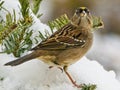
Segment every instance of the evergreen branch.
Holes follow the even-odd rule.
[[[19,0],[19,1],[21,5],[21,10],[20,8],[23,18],[24,18],[23,22],[24,21],[27,23],[32,23],[33,21],[29,11],[30,9],[30,5],[29,0]]]
[[[104,27],[102,19],[99,17],[94,16],[92,17],[93,19],[93,29],[103,28]]]
[[[3,6],[4,1],[1,1],[0,4],[0,11],[2,8],[2,4]]]
[[[9,12],[6,16],[6,22],[4,23],[0,23],[0,42],[1,44],[3,40],[13,31],[14,31],[14,30],[17,26],[15,18],[13,21],[14,16],[13,18],[12,16]],[[15,14],[15,13],[14,12],[14,14]]]
[[[14,32],[13,32],[4,40],[3,45],[5,46],[4,51],[5,52],[9,54],[10,53],[14,53],[12,54],[16,57],[18,57],[27,50],[29,50],[32,46],[32,40],[30,38],[33,32],[27,28],[31,26],[31,24],[27,25],[20,22],[19,23],[17,27],[15,31],[14,29]]]
[[[0,30],[1,28],[0,33],[0,43],[2,43],[5,38],[13,31],[14,31],[14,30],[17,26],[18,25],[14,24],[9,27],[0,26],[1,27]]]
[[[39,35],[40,39],[44,40],[48,37],[45,37],[39,30]]]
[[[13,18],[11,14],[12,13],[8,13],[6,16],[6,26],[10,26],[12,22],[13,23],[14,23]]]
[[[16,13],[14,9],[13,10],[13,19],[14,23],[17,23],[16,18]]]
[[[50,28],[52,33],[55,31],[53,31],[55,27],[57,30],[64,26],[65,25],[70,22],[70,21],[67,15],[65,14],[61,16],[53,21],[49,21],[48,24]]]
[[[21,5],[21,12],[24,19],[24,21],[27,17],[28,19],[29,13],[29,1],[27,0],[19,0],[19,1]]]
[[[95,85],[88,84],[90,85],[88,85],[84,84],[83,83],[82,88],[81,90],[94,90],[98,87]]]
[[[38,18],[39,18],[44,14],[40,13],[42,14],[38,14],[37,17]]]
[[[12,54],[16,57],[19,57],[21,54],[30,49],[31,49],[32,45],[32,40],[30,38],[33,33],[32,30],[29,29],[29,28],[32,24],[33,20],[31,15],[29,15],[29,2],[26,0],[22,1],[24,0],[19,0],[21,5],[21,8],[20,8],[23,18],[20,19],[16,21],[16,14],[14,9],[13,11],[13,15],[10,14],[12,13],[8,13],[6,16],[6,20],[5,24],[1,23],[0,24],[0,40],[2,44],[3,48],[3,52],[6,53],[11,54],[9,53],[14,53]]]
[[[5,1],[0,1],[0,11],[1,11],[3,7],[2,6],[4,2]],[[3,21],[2,17],[0,15],[0,23],[4,22]]]
[[[42,0],[32,0],[33,6],[32,10],[35,15],[37,14],[39,10],[40,4]]]

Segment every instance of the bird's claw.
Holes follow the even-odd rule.
[[[62,71],[63,74],[63,70],[64,71],[62,67],[58,67],[58,69]],[[55,66],[49,66],[49,69],[51,69]]]

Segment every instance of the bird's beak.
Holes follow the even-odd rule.
[[[86,16],[86,12],[84,11],[81,13],[80,14],[81,17],[85,17]]]

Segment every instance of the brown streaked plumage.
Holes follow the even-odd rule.
[[[57,31],[52,35],[44,41],[43,41],[38,45],[31,50],[34,51],[30,54],[24,56],[16,60],[7,63],[4,65],[8,65],[15,66],[21,64],[27,61],[31,60],[35,58],[37,58],[50,65],[50,66],[54,66],[63,67],[64,70],[66,74],[74,85],[78,88],[82,86],[76,84],[71,77],[67,71],[67,67],[72,64],[79,60],[80,58],[86,54],[86,53],[90,48],[92,44],[93,40],[93,35],[92,30],[93,24],[91,15],[89,11],[86,7],[78,7],[80,8],[76,9],[75,13],[72,18],[70,22],[66,25],[61,28],[61,29]]]

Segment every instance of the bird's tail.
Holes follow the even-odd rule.
[[[23,63],[32,59],[39,57],[38,53],[36,53],[35,51],[31,53],[20,58],[13,61],[9,62],[3,65],[7,66],[10,65],[11,66],[15,66]]]

